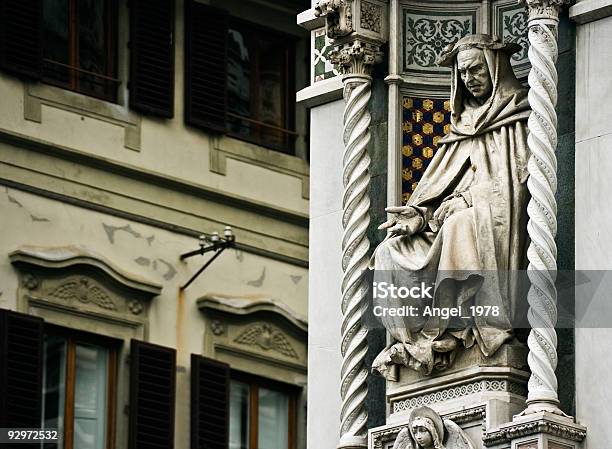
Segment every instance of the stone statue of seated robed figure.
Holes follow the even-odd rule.
[[[512,322],[517,314],[525,313],[524,296],[518,291],[522,288],[513,273],[526,268],[528,177],[527,121],[530,111],[526,91],[517,80],[510,63],[510,56],[521,47],[484,34],[468,35],[445,49],[438,61],[439,65],[451,67],[451,127],[406,205],[386,208],[391,218],[378,228],[387,230],[387,237],[375,250],[370,264],[376,281],[378,273],[385,273],[396,283],[404,273],[429,273],[435,290],[429,304],[439,308],[451,308],[484,305],[497,308],[498,314],[455,319],[439,317],[381,317],[383,324],[393,338],[391,342],[373,362],[373,371],[392,379],[390,367],[403,364],[424,374],[450,367],[459,348],[478,345],[485,357],[490,357],[505,343],[514,338]]]

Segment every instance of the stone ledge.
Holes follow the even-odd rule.
[[[310,31],[325,26],[325,19],[322,17],[317,17],[314,13],[314,9],[309,9],[302,12],[297,15],[297,24],[302,27]]]
[[[316,82],[312,85],[301,90],[296,93],[296,102],[304,104],[307,108],[311,108],[338,100],[342,98],[343,84],[340,76],[339,76]]]
[[[584,24],[611,16],[612,16],[612,0],[581,0],[569,9],[569,17],[580,24]]]

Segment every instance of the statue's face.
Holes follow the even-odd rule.
[[[462,80],[467,90],[479,101],[483,101],[490,97],[492,90],[492,82],[486,62],[484,54],[481,49],[474,48],[460,51],[457,56],[458,69]]]
[[[413,426],[413,435],[415,439],[419,446],[425,448],[429,448],[433,446],[433,440],[432,436],[427,428],[422,426]]]

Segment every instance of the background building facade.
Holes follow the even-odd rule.
[[[37,421],[62,430],[58,448],[227,447],[237,448],[305,448],[305,428],[309,180],[307,119],[305,107],[295,107],[295,90],[306,85],[308,34],[295,24],[295,15],[308,6],[299,1],[94,0],[1,1],[0,8],[0,243],[1,417],[6,426],[34,427]],[[199,236],[221,232],[231,225],[237,245],[221,254],[188,288],[181,289],[213,253],[181,260],[179,255],[199,248]]]

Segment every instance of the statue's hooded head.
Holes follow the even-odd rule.
[[[483,106],[481,117],[486,116],[488,111],[495,108],[495,103],[502,103],[512,96],[519,94],[524,95],[524,90],[517,79],[511,67],[510,58],[512,54],[522,50],[518,44],[502,42],[499,38],[484,34],[467,35],[455,43],[446,47],[438,59],[438,65],[451,67],[451,106],[454,122],[466,106],[466,101],[472,98],[476,100],[476,104]]]
[[[435,411],[428,407],[419,407],[411,412],[409,420],[409,429],[413,439],[419,446],[423,448],[444,449],[443,443],[444,433],[444,426],[441,417]]]

